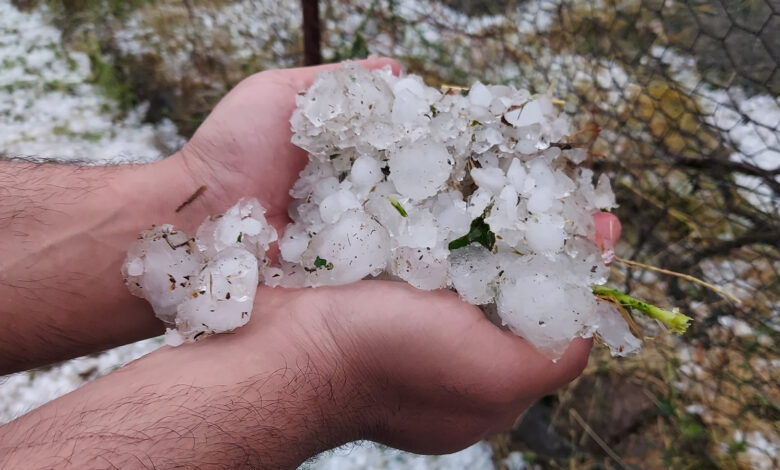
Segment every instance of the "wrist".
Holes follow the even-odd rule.
[[[360,355],[354,347],[355,343],[347,337],[341,319],[344,315],[342,301],[329,294],[327,289],[285,289],[260,286],[252,319],[248,325],[236,331],[234,340],[227,335],[215,339],[231,343],[231,355],[251,351],[254,358],[249,361],[273,360],[274,371],[284,372],[295,397],[306,403],[305,419],[309,440],[320,447],[317,452],[356,440],[374,437],[375,430],[382,427],[376,384],[367,378]]]
[[[117,200],[122,202],[126,212],[126,220],[133,224],[134,230],[138,231],[149,228],[153,224],[170,223],[183,230],[194,231],[207,216],[223,211],[226,207],[220,207],[221,200],[214,201],[215,188],[211,187],[202,176],[202,172],[195,170],[195,164],[186,159],[180,151],[160,161],[148,164],[126,167],[127,175],[117,187]]]

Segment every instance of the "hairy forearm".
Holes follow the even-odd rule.
[[[69,165],[0,162],[0,325],[0,374],[11,372],[103,349],[158,334],[162,327],[144,302],[129,295],[123,285],[119,270],[126,249],[139,232],[154,223],[175,222],[187,229],[197,224],[208,212],[202,203],[196,200],[181,213],[175,213],[175,208],[199,187],[178,162],[165,160],[154,164],[110,167],[85,167]]]
[[[360,396],[344,385],[349,383],[342,369],[331,361],[322,361],[314,351],[289,340],[283,329],[272,327],[262,329],[247,327],[232,335],[220,335],[198,343],[175,348],[163,348],[126,367],[25,415],[0,429],[0,468],[7,468],[294,468],[314,454],[357,437]]]

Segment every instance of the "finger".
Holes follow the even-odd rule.
[[[310,86],[316,76],[320,73],[324,71],[337,69],[343,65],[339,62],[307,67],[302,67],[288,70],[294,73],[298,83],[297,84],[299,88],[306,88]],[[373,70],[380,69],[386,66],[390,66],[393,74],[398,75],[401,69],[400,63],[394,59],[385,57],[372,56],[366,59],[355,61],[353,62],[368,70]]]
[[[597,212],[593,217],[596,234],[596,242],[600,247],[602,251],[615,249],[614,248],[620,237],[622,229],[620,221],[614,214],[605,212]]]
[[[501,331],[500,338],[497,334],[490,343],[481,345],[488,357],[494,357],[496,364],[501,370],[507,381],[506,385],[514,392],[513,400],[520,401],[537,398],[547,394],[567,384],[579,375],[587,364],[592,343],[590,339],[577,338],[572,341],[562,356],[554,361],[537,349],[527,341],[508,331]]]

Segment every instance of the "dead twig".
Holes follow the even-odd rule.
[[[576,410],[570,408],[570,414],[574,419],[583,429],[609,456],[611,458],[623,469],[628,469],[627,465],[617,453],[611,449],[603,439],[595,433],[595,432],[585,421]]]
[[[193,202],[197,198],[207,190],[207,185],[202,185],[189,197],[175,209],[175,213],[179,212],[185,207]]]

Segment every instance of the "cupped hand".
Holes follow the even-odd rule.
[[[295,96],[310,86],[317,74],[328,69],[338,68],[340,63],[318,66],[264,71],[246,78],[222,99],[181,151],[170,158],[184,167],[195,180],[196,188],[204,184],[208,188],[204,196],[212,213],[221,213],[242,197],[254,196],[266,207],[269,220],[280,231],[288,223],[287,208],[290,201],[289,190],[307,161],[306,152],[290,143],[292,135],[289,121],[295,106]],[[391,59],[374,57],[355,62],[370,70],[390,66],[396,75],[401,68],[397,61]]]
[[[461,301],[453,291],[423,292],[398,282],[366,281],[347,286],[300,290],[273,289],[261,286],[253,320],[230,340],[244,348],[254,348],[259,334],[267,344],[278,345],[278,354],[298,361],[304,354],[319,376],[333,381],[328,398],[320,406],[336,407],[349,421],[333,425],[348,430],[348,439],[367,438],[419,453],[438,453],[458,450],[488,435],[507,429],[521,412],[535,400],[574,379],[586,364],[591,341],[575,340],[559,362],[550,361],[522,339],[493,325],[478,308]],[[266,208],[269,221],[281,231],[288,221],[289,190],[306,162],[305,152],[291,144],[289,118],[295,106],[295,94],[310,85],[317,73],[337,65],[261,72],[243,81],[221,101],[184,149],[175,157],[200,184],[208,185],[210,212],[219,213],[243,196],[256,196]],[[595,215],[596,241],[604,248],[613,247],[619,236],[619,223],[613,215]],[[396,73],[400,67],[394,60],[374,58],[359,62],[368,69],[391,66]],[[354,410],[363,410],[356,419]]]
[[[444,453],[459,450],[485,437],[508,429],[523,410],[540,397],[564,385],[577,376],[586,364],[591,344],[589,340],[575,340],[557,363],[549,360],[523,339],[492,324],[478,307],[463,302],[451,291],[421,291],[403,283],[384,281],[362,281],[352,285],[298,290],[261,287],[252,321],[232,338],[241,349],[271,348],[287,367],[305,363],[308,376],[320,383],[325,379],[328,384],[314,413],[344,417],[343,421],[332,420],[321,430],[322,436],[334,436],[331,445],[358,439],[368,439],[418,453]]]

